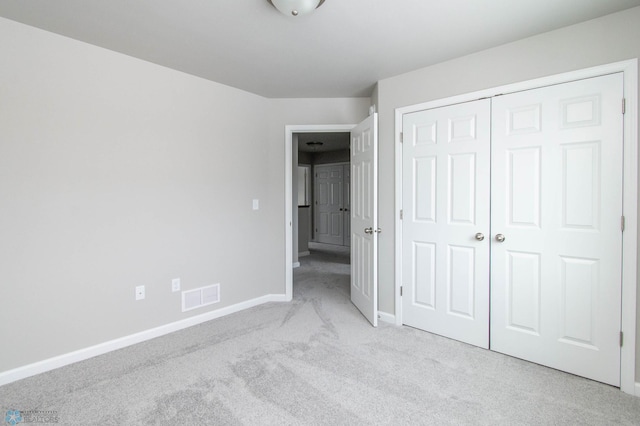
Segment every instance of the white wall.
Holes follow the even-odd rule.
[[[154,327],[203,312],[180,313],[180,294],[170,292],[171,278],[181,277],[183,290],[213,283],[221,283],[221,302],[216,308],[261,296],[282,287],[279,274],[260,254],[270,249],[270,240],[258,240],[248,246],[238,232],[257,235],[260,229],[283,226],[267,210],[281,207],[268,203],[272,184],[263,179],[273,165],[266,161],[273,146],[254,143],[263,137],[268,124],[263,112],[269,102],[264,98],[0,18],[0,264],[0,301],[0,333],[3,342],[12,342],[0,358],[1,371]],[[134,302],[134,286],[146,285],[147,300]],[[253,212],[251,199],[260,198],[265,209]],[[247,261],[256,263],[247,269]]]
[[[379,214],[381,227],[385,231],[380,235],[379,252],[379,306],[381,311],[394,314],[394,238],[395,177],[394,112],[396,108],[541,77],[623,60],[640,57],[640,6],[626,11],[540,35],[380,81],[378,85],[379,128],[380,134],[379,170],[381,178],[379,184],[380,209]],[[640,372],[640,358],[636,371]],[[640,356],[640,347],[636,353]]]
[[[271,100],[0,18],[0,301],[0,340],[11,347],[0,354],[1,372],[269,294],[285,293],[284,197],[284,124],[357,122],[365,116],[369,99]],[[213,283],[221,283],[221,303],[182,315],[179,294],[170,292],[171,278],[181,277],[183,290]],[[134,302],[134,286],[146,285],[147,300]],[[253,198],[260,199],[260,211],[251,210]]]

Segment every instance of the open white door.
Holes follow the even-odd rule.
[[[352,190],[351,211],[351,228],[352,232],[351,255],[351,301],[357,307],[373,326],[377,326],[377,238],[378,234],[377,221],[377,112],[368,117],[351,131],[351,186]]]

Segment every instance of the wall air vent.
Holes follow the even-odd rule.
[[[188,311],[216,303],[220,301],[220,283],[215,284],[195,289],[182,292],[182,312]]]

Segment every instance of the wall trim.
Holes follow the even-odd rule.
[[[378,311],[378,316],[379,320],[390,324],[396,325],[396,317],[395,315],[380,311]]]
[[[177,331],[181,330],[218,318],[254,307],[269,302],[284,302],[289,301],[284,294],[269,294],[195,316],[194,316],[140,332],[67,353],[3,372],[0,372],[0,386],[78,362],[139,343]]]
[[[296,268],[300,267],[300,262],[293,262],[292,264],[292,268]]]
[[[640,397],[640,382],[636,382],[635,385],[635,396]]]
[[[395,257],[395,312],[397,324],[402,324],[402,302],[399,294],[402,281],[402,224],[399,218],[399,212],[402,207],[402,146],[400,140],[403,114],[471,101],[482,98],[532,89],[615,73],[622,72],[624,77],[624,96],[626,100],[626,110],[624,122],[624,133],[623,214],[626,220],[623,236],[621,329],[624,333],[625,343],[621,350],[620,388],[623,392],[637,395],[636,370],[636,335],[637,301],[638,225],[638,109],[638,58],[563,73],[430,101],[395,109],[395,178],[396,182]]]
[[[269,299],[263,302],[259,303],[255,305],[249,306],[250,307],[256,306],[262,304],[272,302],[287,302],[291,300],[288,300],[285,294],[268,294],[270,295],[263,296],[261,297],[266,297]],[[248,309],[246,308],[242,308],[244,309],[239,309],[241,310]],[[255,300],[257,299],[253,299],[251,300]],[[233,313],[235,312],[231,312],[229,313]]]
[[[309,256],[310,255],[310,251],[306,251],[302,252],[299,252],[299,257]]]

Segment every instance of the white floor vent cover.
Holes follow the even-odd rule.
[[[216,303],[220,301],[220,283],[211,285],[195,289],[182,292],[182,312],[191,310]]]

